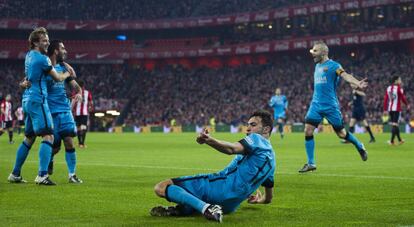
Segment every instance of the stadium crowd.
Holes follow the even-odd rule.
[[[101,103],[100,99],[114,99],[122,100],[126,93],[128,88],[128,83],[129,77],[133,75],[129,68],[122,65],[91,65],[81,64],[76,66],[76,72],[79,79],[85,81],[85,88],[92,91],[94,103]],[[4,96],[7,94],[11,94],[13,99],[14,108],[20,105],[21,97],[23,91],[19,87],[19,81],[23,80],[24,76],[23,61],[14,61],[12,62],[4,62],[0,63],[1,70],[0,73],[0,81],[4,81],[6,83],[0,83],[0,92]]]
[[[223,1],[219,0],[206,1],[192,0],[182,0],[178,1],[164,0],[153,1],[149,0],[92,0],[88,1],[76,0],[72,1],[64,0],[53,0],[37,1],[33,0],[21,1],[4,0],[0,2],[0,14],[2,18],[25,18],[48,19],[61,19],[82,20],[112,20],[141,19],[181,18],[188,17],[207,16],[229,14],[244,12],[258,11],[292,5],[300,5],[305,3],[326,2],[323,0],[281,0],[277,1],[267,0],[251,0],[247,1],[241,0],[227,0]]]
[[[391,28],[406,28],[414,26],[414,9],[410,11],[401,11],[399,7],[395,7],[395,14],[386,16],[385,13],[379,13],[374,7],[367,10],[357,10],[358,14],[354,12],[341,12],[327,13],[318,15],[319,19],[317,19],[313,16],[286,18],[263,23],[264,22],[253,23],[242,25],[237,25],[231,30],[220,36],[224,43],[239,43],[292,38],[300,37],[319,36],[323,36],[335,34],[344,34],[366,32]]]
[[[172,118],[180,125],[193,124],[208,124],[210,117],[215,117],[217,124],[239,124],[247,119],[242,113],[248,113],[255,109],[262,108],[269,109],[268,102],[276,87],[280,87],[289,100],[288,117],[288,123],[303,122],[305,114],[312,96],[313,84],[313,70],[314,64],[309,56],[294,55],[275,58],[265,65],[246,65],[234,68],[230,67],[225,67],[218,69],[201,68],[191,69],[185,69],[179,66],[169,66],[159,69],[148,71],[125,65],[75,65],[79,80],[86,80],[86,88],[91,91],[95,102],[100,98],[129,100],[131,104],[126,110],[125,125],[168,125]],[[395,53],[391,51],[382,52],[377,47],[369,51],[360,51],[352,57],[347,53],[335,57],[347,71],[352,73],[360,78],[367,77],[369,81],[369,87],[366,91],[367,95],[365,102],[368,120],[374,122],[381,122],[383,96],[390,79],[393,75],[400,75],[403,79],[403,86],[409,101],[413,107],[414,71],[410,66],[414,65],[414,56],[410,54]],[[2,83],[0,89],[3,94],[11,93],[17,103],[21,93],[17,86],[18,82],[23,76],[23,64],[8,64],[3,66],[0,75],[0,81],[7,81],[11,83]],[[343,82],[338,90],[338,96],[341,103],[344,117],[348,119],[351,113],[351,108],[348,104],[351,100],[351,88]]]
[[[180,124],[207,124],[210,117],[215,117],[218,124],[237,124],[247,119],[239,113],[249,113],[252,109],[263,108],[269,109],[267,103],[276,87],[280,87],[289,100],[288,119],[289,123],[304,122],[304,117],[312,96],[313,84],[313,70],[314,64],[309,57],[293,56],[278,59],[266,65],[248,65],[237,68],[205,69],[185,70],[181,68],[168,68],[143,74],[138,77],[136,83],[138,87],[136,99],[126,120],[128,124],[144,125],[149,124],[168,124],[169,119],[175,119]],[[367,120],[375,122],[381,122],[383,99],[384,92],[392,75],[402,75],[404,83],[404,88],[410,102],[413,101],[411,94],[414,88],[414,72],[412,68],[407,66],[414,64],[414,56],[407,54],[397,54],[390,52],[381,53],[378,48],[371,52],[363,52],[353,57],[347,55],[339,56],[338,60],[348,72],[352,73],[359,77],[367,77],[370,83],[365,101],[367,112]],[[351,110],[351,88],[343,82],[338,94],[345,119],[350,118]]]

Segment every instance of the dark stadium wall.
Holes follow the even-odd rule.
[[[410,48],[411,53],[413,53],[414,55],[414,39],[411,39],[410,42],[409,46]]]

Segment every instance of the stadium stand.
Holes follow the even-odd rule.
[[[245,116],[239,114],[258,108],[267,108],[267,97],[260,99],[252,98],[264,93],[270,97],[275,87],[281,87],[289,100],[288,122],[303,122],[304,115],[312,93],[312,77],[313,63],[310,57],[306,55],[288,55],[283,57],[277,56],[270,62],[264,65],[244,65],[237,67],[224,67],[217,69],[202,68],[186,69],[176,66],[168,66],[150,71],[126,65],[75,65],[79,79],[86,81],[87,86],[94,95],[94,102],[98,103],[100,98],[115,100],[121,100],[120,109],[129,102],[129,107],[125,109],[125,125],[157,125],[168,124],[173,117],[179,125],[192,124],[207,124],[209,117],[214,116],[219,124],[238,124],[245,120]],[[414,65],[414,55],[409,53],[399,53],[392,51],[382,52],[380,48],[367,48],[357,53],[352,57],[349,53],[335,54],[335,58],[341,62],[345,69],[360,77],[367,77],[371,85],[366,99],[367,119],[373,122],[381,122],[383,91],[392,75],[402,75],[404,83],[404,89],[412,105],[413,103],[412,92],[414,88],[414,70],[408,65]],[[17,85],[18,79],[23,77],[23,64],[14,63],[1,66],[5,69],[0,72],[0,81],[11,81],[6,84],[2,83],[0,88],[3,93],[12,93],[15,98],[19,95]],[[346,119],[350,116],[350,109],[348,105],[351,90],[346,84],[339,89],[339,96]]]

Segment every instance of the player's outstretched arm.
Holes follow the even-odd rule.
[[[344,79],[344,80],[351,84],[351,86],[354,86],[359,89],[363,89],[367,87],[368,85],[369,84],[365,81],[367,80],[366,78],[361,80],[356,79],[355,77],[348,73],[344,71],[339,75]]]
[[[75,96],[73,98],[76,103],[78,102],[82,102],[82,90],[78,83],[77,83],[74,79],[70,81],[71,89],[76,92]],[[72,103],[74,103],[73,101]]]
[[[53,68],[52,68],[49,73],[50,77],[51,75],[52,77],[55,81],[59,81],[59,82],[63,81],[70,76],[72,75],[69,72],[59,73]]]
[[[271,203],[273,196],[273,188],[265,187],[264,188],[264,196],[259,189],[256,191],[256,195],[252,195],[248,198],[247,202],[251,204],[267,204]]]
[[[204,144],[204,143],[210,146],[220,152],[226,154],[230,155],[233,154],[244,154],[245,152],[244,148],[241,143],[238,142],[234,143],[218,140],[210,136],[210,135],[207,129],[203,129],[203,130],[199,135],[196,140],[198,144]]]

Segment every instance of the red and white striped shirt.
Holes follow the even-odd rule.
[[[88,90],[82,89],[82,102],[78,102],[74,104],[74,107],[73,112],[75,116],[88,116],[89,114],[89,109],[92,109],[92,96],[90,92]],[[75,102],[75,100],[72,101]]]
[[[18,121],[24,120],[24,116],[23,109],[22,107],[18,107],[15,113],[16,116]]]
[[[4,100],[1,103],[0,107],[1,109],[1,118],[0,116],[1,121],[11,121],[13,120],[12,113],[12,106],[11,102]]]
[[[388,86],[384,98],[384,103],[383,107],[384,111],[396,111],[401,112],[401,101],[406,105],[408,105],[406,98],[400,85],[393,85],[395,84]]]

